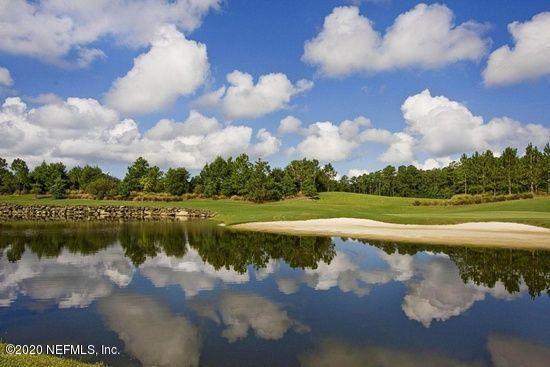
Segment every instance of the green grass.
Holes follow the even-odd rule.
[[[348,193],[331,192],[320,194],[320,200],[294,199],[262,204],[231,200],[192,199],[180,202],[142,202],[75,199],[36,199],[33,195],[9,196],[0,196],[0,202],[27,205],[35,204],[52,205],[105,205],[164,206],[171,206],[208,209],[217,213],[215,220],[229,224],[257,221],[288,220],[340,217],[364,218],[388,222],[410,224],[445,224],[475,221],[509,221],[536,225],[550,228],[550,197],[481,204],[454,206],[412,206],[413,198],[397,198]]]
[[[104,366],[101,364],[91,364],[79,362],[71,359],[66,359],[48,355],[8,355],[5,351],[6,344],[0,343],[0,367],[93,367],[97,367]]]

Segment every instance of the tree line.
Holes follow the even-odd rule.
[[[453,161],[447,167],[422,170],[412,165],[395,167],[390,165],[381,170],[351,178],[344,176],[339,183],[339,190],[345,191],[388,196],[436,198],[449,198],[456,194],[507,195],[518,193],[529,192],[533,194],[540,193],[550,193],[550,145],[548,142],[542,151],[530,143],[526,148],[524,154],[520,156],[517,149],[509,147],[504,150],[500,156],[495,155],[490,149],[482,153],[476,152],[469,156],[464,153],[458,161]]]
[[[74,167],[68,170],[62,162],[50,163],[43,162],[30,171],[25,161],[16,158],[9,166],[5,159],[0,158],[0,193],[33,193],[39,195],[49,194],[56,198],[66,197],[68,190],[81,190],[97,199],[110,198],[129,198],[140,193],[156,194],[163,193],[179,197],[184,194],[191,193],[207,197],[239,197],[256,202],[273,201],[299,194],[314,198],[319,191],[331,191],[337,189],[336,170],[329,164],[321,167],[318,161],[305,159],[292,161],[284,168],[271,168],[269,164],[260,159],[252,163],[246,154],[242,154],[235,158],[224,159],[220,157],[205,165],[198,175],[192,177],[184,167],[171,168],[164,172],[157,166],[152,165],[145,159],[140,157],[129,167],[123,179],[119,179],[104,172],[100,167],[87,165]]]
[[[494,195],[528,192],[535,193],[550,193],[550,144],[547,143],[542,151],[532,144],[527,146],[523,155],[519,155],[517,149],[508,147],[498,157],[490,149],[482,153],[476,152],[469,156],[465,154],[445,167],[423,170],[412,165],[395,167],[390,165],[380,170],[354,177],[343,176],[338,180],[336,171],[330,163],[322,166],[317,160],[302,159],[291,161],[285,168],[271,168],[267,162],[260,159],[252,163],[246,154],[226,159],[219,157],[204,166],[199,174],[192,177],[186,167],[171,168],[164,172],[140,156],[128,169],[123,179],[119,179],[104,172],[100,167],[87,165],[74,167],[68,170],[62,162],[49,163],[43,162],[31,171],[25,161],[16,158],[9,166],[7,161],[0,157],[0,194],[21,193],[48,194],[56,198],[65,198],[69,190],[80,191],[99,199],[108,198],[128,199],[140,193],[155,194],[165,194],[180,197],[185,194],[195,194],[205,197],[237,197],[256,202],[275,201],[299,195],[315,198],[320,191],[341,191],[390,196],[436,198],[449,198],[456,194],[471,194]]]

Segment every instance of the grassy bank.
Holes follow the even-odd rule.
[[[27,205],[35,204],[50,205],[124,205],[147,206],[172,206],[208,209],[218,213],[215,220],[229,224],[259,221],[313,219],[320,218],[345,217],[364,218],[387,222],[407,224],[446,224],[476,221],[508,221],[536,225],[550,228],[550,198],[546,197],[531,199],[482,204],[455,206],[438,206],[428,207],[412,205],[414,198],[397,198],[338,192],[321,193],[320,200],[296,199],[260,204],[241,201],[227,200],[193,199],[180,202],[140,202],[78,199],[36,199],[33,195],[11,196],[0,196],[0,202]]]
[[[5,352],[5,348],[6,344],[0,343],[0,367],[100,367],[104,365],[100,364],[91,364],[79,362],[71,359],[65,359],[53,356],[45,355],[10,355]]]

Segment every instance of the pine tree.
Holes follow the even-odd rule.
[[[544,175],[546,178],[546,191],[550,196],[550,143],[547,143],[544,148],[543,153],[544,151],[544,156],[543,165]]]
[[[505,174],[508,193],[510,196],[512,193],[513,184],[516,180],[517,171],[519,160],[517,156],[517,149],[512,148],[508,146],[503,152],[500,159],[501,159],[503,167]]]

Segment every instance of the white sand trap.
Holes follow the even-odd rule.
[[[534,248],[550,250],[550,229],[524,224],[500,222],[475,222],[451,225],[411,225],[387,223],[365,219],[343,218],[332,218],[330,219],[318,219],[295,221],[257,222],[234,225],[230,227],[238,229],[278,233],[309,234],[349,237],[378,240],[448,245],[470,245],[517,248]]]

